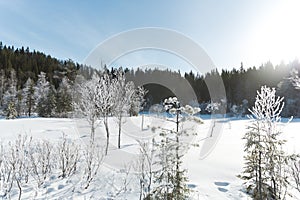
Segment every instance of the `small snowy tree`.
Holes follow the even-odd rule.
[[[13,119],[17,117],[18,115],[16,108],[17,102],[17,84],[16,75],[14,70],[12,70],[10,76],[10,77],[7,82],[7,89],[3,97],[3,105],[6,117],[6,118],[11,119]]]
[[[246,140],[245,149],[246,154],[244,158],[245,160],[245,165],[243,173],[240,177],[244,180],[247,187],[247,191],[256,199],[284,199],[286,194],[289,183],[287,179],[287,165],[291,157],[286,155],[282,147],[285,142],[279,138],[281,132],[278,129],[277,124],[281,120],[280,115],[283,108],[284,107],[283,98],[279,97],[276,97],[276,90],[262,85],[261,91],[258,91],[254,107],[250,110],[252,122],[248,127],[248,131],[243,138]]]
[[[4,71],[2,68],[0,71],[0,112],[3,106],[3,98],[5,90],[5,76]]]
[[[143,107],[145,100],[144,98],[147,93],[147,92],[143,87],[139,86],[135,91],[131,97],[130,100],[130,107],[129,112],[130,116],[134,116],[138,115],[138,114],[143,108]]]
[[[295,69],[294,68],[291,72],[291,74],[290,78],[293,82],[293,86],[294,85],[296,89],[300,89],[300,79],[298,75],[298,71]]]
[[[101,75],[99,82],[96,86],[97,101],[96,102],[97,111],[98,111],[101,117],[102,117],[106,132],[106,145],[105,154],[107,155],[108,151],[110,134],[109,130],[108,117],[111,116],[115,108],[116,100],[116,93],[115,95],[116,90],[114,88],[116,84],[117,79],[112,79],[106,71]]]
[[[72,100],[71,87],[68,79],[66,78],[68,77],[63,77],[62,81],[61,82],[57,91],[56,110],[58,116],[61,117],[67,117],[69,112],[73,111],[72,110]]]
[[[153,195],[155,199],[186,199],[189,192],[186,182],[187,182],[186,171],[185,169],[181,169],[182,167],[182,160],[183,156],[182,151],[186,148],[188,148],[187,145],[182,142],[184,136],[190,134],[185,130],[180,130],[179,124],[187,120],[193,120],[197,122],[201,122],[192,116],[200,111],[200,108],[194,108],[188,105],[182,106],[176,97],[171,97],[164,100],[164,106],[166,111],[175,116],[175,120],[168,120],[176,123],[176,131],[164,129],[160,132],[161,140],[157,145],[159,150],[158,155],[157,153],[158,165],[162,168],[155,172],[155,181],[157,185],[153,191]],[[182,116],[183,113],[188,116]]]
[[[35,87],[34,88],[34,101],[36,104],[36,110],[38,115],[42,117],[48,117],[55,116],[56,108],[56,91],[54,86],[49,83],[46,79],[46,74],[42,71],[39,76],[38,74],[38,79]]]
[[[12,102],[11,101],[8,105],[8,106],[6,110],[6,119],[14,119],[16,118],[18,114],[17,113],[17,109],[16,111],[15,104]]]
[[[89,123],[91,128],[90,133],[91,140],[94,140],[95,136],[95,131],[97,127],[99,124],[99,119],[98,121],[99,115],[100,117],[98,106],[97,108],[98,96],[97,90],[96,88],[99,83],[99,76],[95,73],[94,73],[91,80],[86,80],[88,81],[81,79],[84,77],[77,77],[77,84],[75,84],[76,94],[73,95],[73,105],[75,109],[75,111],[80,117],[84,117],[88,122]]]
[[[115,104],[114,111],[113,109],[116,119],[117,117],[118,129],[118,147],[120,150],[121,144],[121,139],[122,123],[122,119],[124,115],[128,114],[128,113],[130,109],[130,101],[132,97],[135,92],[134,84],[135,83],[131,82],[126,83],[125,76],[121,70],[120,69],[117,73],[116,81],[114,87]]]
[[[22,105],[25,115],[28,115],[30,117],[32,113],[35,108],[34,93],[34,83],[31,78],[28,78],[23,89],[22,94],[23,98],[22,101]]]

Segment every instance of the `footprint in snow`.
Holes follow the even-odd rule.
[[[215,182],[213,183],[217,186],[221,186],[225,187],[229,185],[231,183],[225,182]]]
[[[64,187],[64,185],[60,185],[62,184],[58,185],[58,190],[65,188]]]
[[[218,187],[218,190],[221,192],[228,192],[228,190],[224,188]]]
[[[217,186],[221,186],[217,188],[220,192],[228,192],[228,189],[222,187],[225,187],[229,185],[231,183],[225,182],[215,182],[213,183]]]

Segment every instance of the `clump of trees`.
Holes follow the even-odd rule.
[[[123,117],[129,115],[130,111],[138,112],[142,107],[143,99],[146,92],[143,88],[139,87],[136,89],[133,82],[126,82],[123,70],[119,69],[112,74],[110,74],[106,69],[99,74],[95,73],[90,80],[84,81],[83,77],[79,77],[82,81],[76,84],[76,89],[77,93],[74,98],[73,104],[77,113],[86,118],[90,125],[91,129],[91,140],[95,140],[95,129],[102,121],[106,131],[106,155],[108,151],[110,136],[109,123],[108,118],[112,116],[116,118],[118,126],[118,148],[121,148],[122,121]]]
[[[43,117],[68,117],[73,110],[72,105],[71,81],[67,77],[63,77],[57,89],[48,81],[45,73],[41,72],[38,76],[36,83],[30,78],[28,78],[23,87],[18,87],[17,84],[16,72],[12,69],[10,72],[10,77],[6,79],[3,75],[3,69],[0,73],[0,77],[2,73],[3,80],[6,80],[4,85],[0,85],[0,89],[4,91],[2,97],[1,96],[2,101],[0,106],[0,110],[4,116],[8,119],[12,119],[23,116],[28,116],[37,115]]]

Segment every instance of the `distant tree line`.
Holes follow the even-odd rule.
[[[292,62],[287,64],[282,63],[279,65],[274,66],[270,61],[258,67],[252,67],[245,69],[242,62],[239,69],[234,68],[231,70],[224,69],[220,71],[216,69],[202,75],[198,73],[191,72],[182,74],[180,71],[176,71],[155,69],[149,69],[143,70],[139,69],[127,71],[127,80],[133,80],[138,86],[140,82],[153,82],[168,79],[172,86],[167,88],[159,84],[151,83],[144,86],[148,91],[146,98],[149,102],[148,107],[154,104],[160,104],[162,99],[173,95],[177,92],[182,93],[187,89],[186,80],[192,88],[197,98],[196,102],[191,99],[185,99],[186,103],[199,103],[202,110],[201,113],[206,112],[205,109],[210,101],[210,95],[205,81],[207,78],[220,75],[223,80],[226,92],[227,113],[242,112],[246,113],[248,107],[252,107],[254,105],[256,93],[264,84],[272,88],[277,88],[278,94],[286,98],[284,100],[286,105],[282,113],[285,117],[293,115],[295,117],[300,117],[300,92],[293,87],[292,78],[296,74],[294,73],[300,72],[300,64],[298,60]],[[220,104],[222,99],[220,95]]]
[[[200,105],[202,114],[206,112],[206,108],[211,99],[206,83],[207,78],[217,76],[221,76],[223,80],[226,92],[226,97],[227,113],[231,113],[240,115],[246,113],[248,107],[252,107],[255,101],[256,92],[261,86],[265,85],[277,88],[278,94],[286,98],[284,100],[286,105],[281,116],[289,116],[300,117],[300,92],[293,87],[292,78],[295,74],[300,71],[300,64],[298,60],[286,64],[282,63],[275,66],[270,62],[265,63],[259,67],[244,68],[243,63],[239,68],[230,70],[224,69],[220,71],[216,69],[204,74],[196,73],[192,71],[188,73],[182,73],[178,71],[154,69],[124,69],[126,76],[126,81],[133,81],[137,87],[142,85],[147,91],[145,110],[148,110],[153,104],[162,104],[162,100],[169,97],[177,94],[181,94],[180,101],[186,104]],[[27,47],[16,48],[4,45],[0,41],[0,106],[2,111],[4,110],[3,103],[5,94],[14,87],[19,96],[19,101],[21,97],[20,91],[28,88],[30,80],[36,89],[38,80],[42,72],[50,86],[50,93],[53,93],[51,97],[57,106],[63,102],[57,93],[62,84],[63,80],[72,86],[78,73],[88,80],[91,79],[94,72],[99,73],[98,70],[76,63],[71,60],[59,60],[38,51],[32,51]],[[117,68],[106,69],[110,74],[114,74]],[[190,94],[189,86],[195,95],[195,100]],[[220,95],[220,104],[223,99]],[[8,88],[13,84],[12,88]]]

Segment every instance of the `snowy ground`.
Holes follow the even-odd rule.
[[[215,122],[222,124],[217,138],[214,138],[217,142],[209,155],[204,158],[201,155],[208,135],[213,127],[213,123],[211,119],[205,119],[204,124],[193,126],[195,132],[197,132],[197,136],[193,137],[189,142],[199,144],[199,147],[191,146],[184,158],[184,166],[188,169],[189,185],[194,191],[192,194],[193,199],[250,199],[242,190],[242,181],[236,177],[242,171],[243,161],[243,142],[241,139],[246,130],[246,126],[250,120],[228,120],[220,122]],[[142,117],[127,118],[124,123],[123,128],[122,143],[121,150],[117,149],[117,127],[115,119],[110,119],[111,143],[108,156],[106,157],[98,175],[91,187],[86,190],[82,189],[80,173],[69,179],[61,179],[54,175],[48,179],[42,188],[37,188],[29,184],[24,186],[22,199],[107,199],[115,196],[116,199],[138,199],[137,190],[129,188],[127,192],[121,195],[117,195],[119,183],[125,180],[126,173],[122,169],[126,164],[129,165],[130,161],[136,157],[138,146],[136,139],[146,138],[153,135],[150,126],[171,127],[172,123],[153,117],[145,116],[143,130],[141,126]],[[25,134],[31,136],[36,139],[42,139],[54,142],[59,141],[64,133],[69,138],[74,140],[83,146],[86,144],[89,134],[88,123],[71,119],[30,118],[32,119],[0,120],[0,139],[4,144],[10,141],[14,141],[19,134]],[[287,150],[292,153],[300,153],[300,135],[298,130],[300,129],[300,120],[295,120],[290,123],[282,127],[283,135],[288,141]],[[101,140],[105,141],[104,127],[101,124],[97,130],[96,136]],[[15,189],[11,193],[12,200],[18,197],[18,190]],[[138,184],[132,175],[130,178],[131,185]],[[300,196],[300,194],[293,191],[295,195],[292,199],[297,199],[296,195]]]

